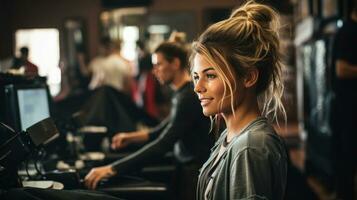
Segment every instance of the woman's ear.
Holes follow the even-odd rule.
[[[259,72],[257,68],[253,67],[255,68],[249,69],[248,73],[247,73],[243,83],[246,88],[248,88],[254,86],[258,80],[259,76]]]

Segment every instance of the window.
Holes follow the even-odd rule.
[[[16,41],[15,46],[15,54],[17,55],[21,47],[25,46],[29,48],[29,60],[35,64],[39,67],[39,76],[47,76],[47,82],[52,96],[56,95],[60,91],[61,73],[59,66],[60,53],[59,42],[59,31],[56,29],[21,29],[16,31],[15,36]]]
[[[136,42],[139,38],[139,30],[137,26],[125,26],[123,27],[122,48],[122,53],[125,58],[131,61],[134,61],[136,58],[137,60],[136,49]]]

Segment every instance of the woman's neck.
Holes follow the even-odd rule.
[[[222,115],[226,123],[227,129],[227,142],[231,141],[233,137],[240,133],[244,127],[245,127],[251,122],[260,116],[260,113],[258,104],[256,99],[254,100],[249,99],[242,102],[235,110],[235,114],[231,113],[227,114],[227,113]]]

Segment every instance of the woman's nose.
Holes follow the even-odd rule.
[[[201,80],[197,80],[197,81],[194,86],[194,92],[199,93],[201,93],[206,91],[206,89],[203,85]]]

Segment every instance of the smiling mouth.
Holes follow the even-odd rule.
[[[212,100],[211,98],[202,98],[204,99],[200,99],[201,103],[201,106],[204,107],[208,105]]]

